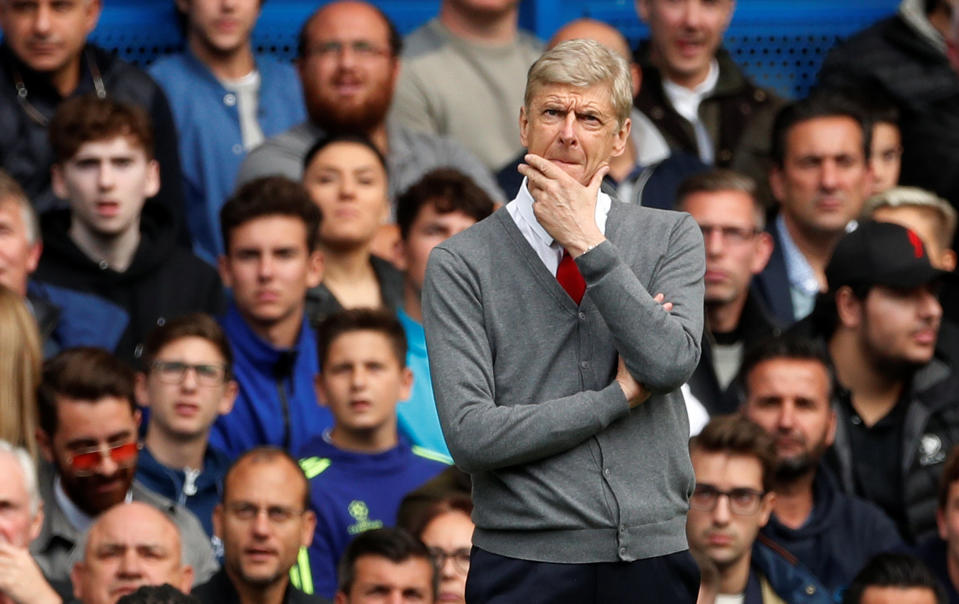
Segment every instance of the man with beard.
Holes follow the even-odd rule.
[[[898,546],[901,542],[893,523],[873,504],[842,493],[835,477],[820,461],[833,441],[836,429],[836,414],[830,405],[831,377],[823,347],[814,341],[793,334],[767,340],[746,352],[740,377],[745,396],[742,413],[774,437],[777,458],[772,484],[776,497],[771,518],[761,532],[795,556],[833,593],[849,583],[861,567],[874,555]]]
[[[934,354],[943,310],[936,296],[938,282],[950,274],[933,267],[919,235],[897,224],[866,221],[840,241],[826,269],[830,292],[818,299],[811,325],[827,344],[837,383],[832,400],[838,419],[831,460],[844,490],[861,496],[879,505],[896,523],[903,537],[910,542],[932,534],[936,530],[937,480],[948,450],[959,441],[959,374]]]
[[[487,170],[477,158],[453,141],[386,123],[398,72],[401,39],[395,27],[379,9],[365,2],[347,0],[324,5],[309,18],[300,32],[296,65],[302,85],[309,120],[270,139],[249,153],[240,168],[238,185],[262,176],[281,175],[297,181],[301,179],[304,157],[314,142],[327,134],[347,132],[366,134],[387,157],[391,198],[404,191],[431,169],[444,166],[455,168],[469,176],[497,200],[504,198]]]
[[[186,508],[148,490],[133,479],[140,445],[137,439],[140,414],[134,401],[134,374],[126,365],[105,351],[93,348],[73,348],[59,354],[45,363],[38,395],[39,425],[37,440],[46,463],[41,466],[40,488],[45,514],[40,535],[31,544],[31,551],[48,578],[61,581],[69,577],[71,558],[83,532],[91,526],[100,514],[120,502],[141,501],[164,511],[178,528],[186,546],[186,562],[194,569],[196,582],[205,581],[216,569],[210,542],[198,520]]]

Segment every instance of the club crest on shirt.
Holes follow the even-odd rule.
[[[356,522],[348,527],[349,534],[354,535],[370,530],[378,529],[383,527],[383,522],[379,520],[369,520],[369,510],[367,505],[364,501],[358,500],[354,500],[349,503],[347,509],[348,513]]]
[[[919,457],[918,461],[921,466],[927,466],[941,463],[945,460],[946,454],[944,450],[942,442],[939,436],[935,434],[924,434],[921,438],[919,444]]]

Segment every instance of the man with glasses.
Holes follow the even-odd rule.
[[[31,550],[47,577],[53,580],[66,580],[70,571],[71,557],[82,535],[104,511],[121,502],[141,501],[164,511],[177,526],[186,545],[186,562],[194,569],[196,581],[205,581],[215,570],[216,566],[209,540],[195,516],[184,507],[149,490],[134,479],[140,445],[136,437],[141,415],[134,402],[134,374],[126,365],[105,351],[93,348],[73,348],[59,354],[45,363],[38,395],[39,418],[38,443],[46,463],[41,465],[40,490],[44,505],[44,522],[39,536],[31,545]]]
[[[255,602],[259,604],[308,604],[328,601],[312,594],[312,586],[295,566],[300,549],[310,544],[317,519],[310,508],[310,495],[306,478],[294,459],[281,449],[270,447],[257,447],[239,457],[228,472],[224,481],[223,499],[214,511],[214,527],[224,546],[224,566],[210,581],[196,588],[192,594],[205,604],[233,604],[239,602]]]
[[[175,319],[154,330],[147,339],[144,351],[144,370],[137,375],[136,388],[137,399],[141,405],[150,409],[150,418],[136,473],[137,479],[154,492],[185,506],[198,517],[208,535],[213,536],[212,513],[221,496],[223,478],[230,462],[225,454],[208,445],[210,429],[216,418],[231,411],[237,392],[237,384],[232,378],[232,354],[224,332],[213,318],[204,314],[193,314]]]
[[[687,534],[690,548],[702,565],[710,565],[712,572],[703,569],[703,577],[715,577],[715,582],[704,583],[704,588],[717,591],[716,601],[738,601],[748,604],[786,601],[794,604],[831,602],[827,592],[794,558],[784,556],[781,549],[769,546],[758,532],[769,519],[776,496],[771,490],[775,455],[773,441],[761,428],[741,416],[734,414],[714,417],[690,443],[690,456],[695,473],[696,483],[687,519]]]
[[[736,411],[740,399],[734,380],[739,368],[745,344],[764,338],[778,331],[776,324],[750,285],[753,276],[763,270],[773,250],[772,237],[764,231],[764,209],[756,198],[756,183],[750,177],[728,170],[716,169],[691,176],[682,183],[677,192],[677,209],[688,212],[698,223],[703,233],[706,256],[705,289],[704,301],[706,322],[699,365],[688,383],[691,396],[686,397],[687,405],[697,400],[709,415]]]
[[[743,414],[775,438],[776,458],[772,487],[776,494],[772,515],[761,533],[795,556],[834,594],[850,582],[858,570],[875,554],[899,547],[901,540],[891,520],[874,504],[843,493],[835,476],[821,461],[834,440],[836,429],[836,414],[831,405],[832,386],[828,360],[822,346],[794,334],[768,340],[748,350],[744,358],[739,380],[744,393]]]
[[[397,30],[380,9],[366,2],[347,0],[324,5],[307,20],[300,32],[296,64],[302,85],[308,120],[270,139],[251,151],[240,167],[238,185],[262,176],[282,175],[297,181],[301,179],[304,157],[313,143],[324,135],[339,132],[356,132],[366,134],[387,158],[390,177],[390,197],[394,198],[432,169],[445,166],[457,169],[470,177],[498,202],[503,196],[489,172],[479,159],[451,140],[386,123],[399,70],[401,39]]]

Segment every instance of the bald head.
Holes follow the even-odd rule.
[[[610,50],[619,54],[628,62],[632,62],[631,51],[627,40],[618,30],[603,22],[587,18],[581,18],[573,21],[559,29],[548,43],[548,48],[552,48],[562,42],[574,39],[590,39],[598,42]]]
[[[182,563],[181,539],[178,528],[167,515],[142,502],[120,503],[102,514],[90,528],[86,537],[83,560],[76,563],[71,574],[75,597],[84,604],[113,604],[121,597],[144,585],[159,585],[168,583],[187,593],[192,585],[193,569]]]

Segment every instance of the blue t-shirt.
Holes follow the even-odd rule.
[[[399,428],[412,444],[421,446],[434,451],[449,455],[449,451],[439,423],[433,391],[426,345],[424,327],[401,309],[396,312],[405,332],[408,347],[406,362],[414,377],[410,397],[397,406]]]
[[[342,450],[332,445],[326,434],[312,440],[298,452],[297,457],[310,482],[311,505],[318,519],[313,541],[305,557],[301,554],[297,567],[301,577],[310,576],[314,593],[332,598],[335,594],[337,582],[336,566],[343,552],[356,535],[367,530],[395,525],[399,506],[405,495],[423,484],[445,469],[450,463],[448,457],[410,444],[402,436],[397,446],[382,453],[369,454]]]

